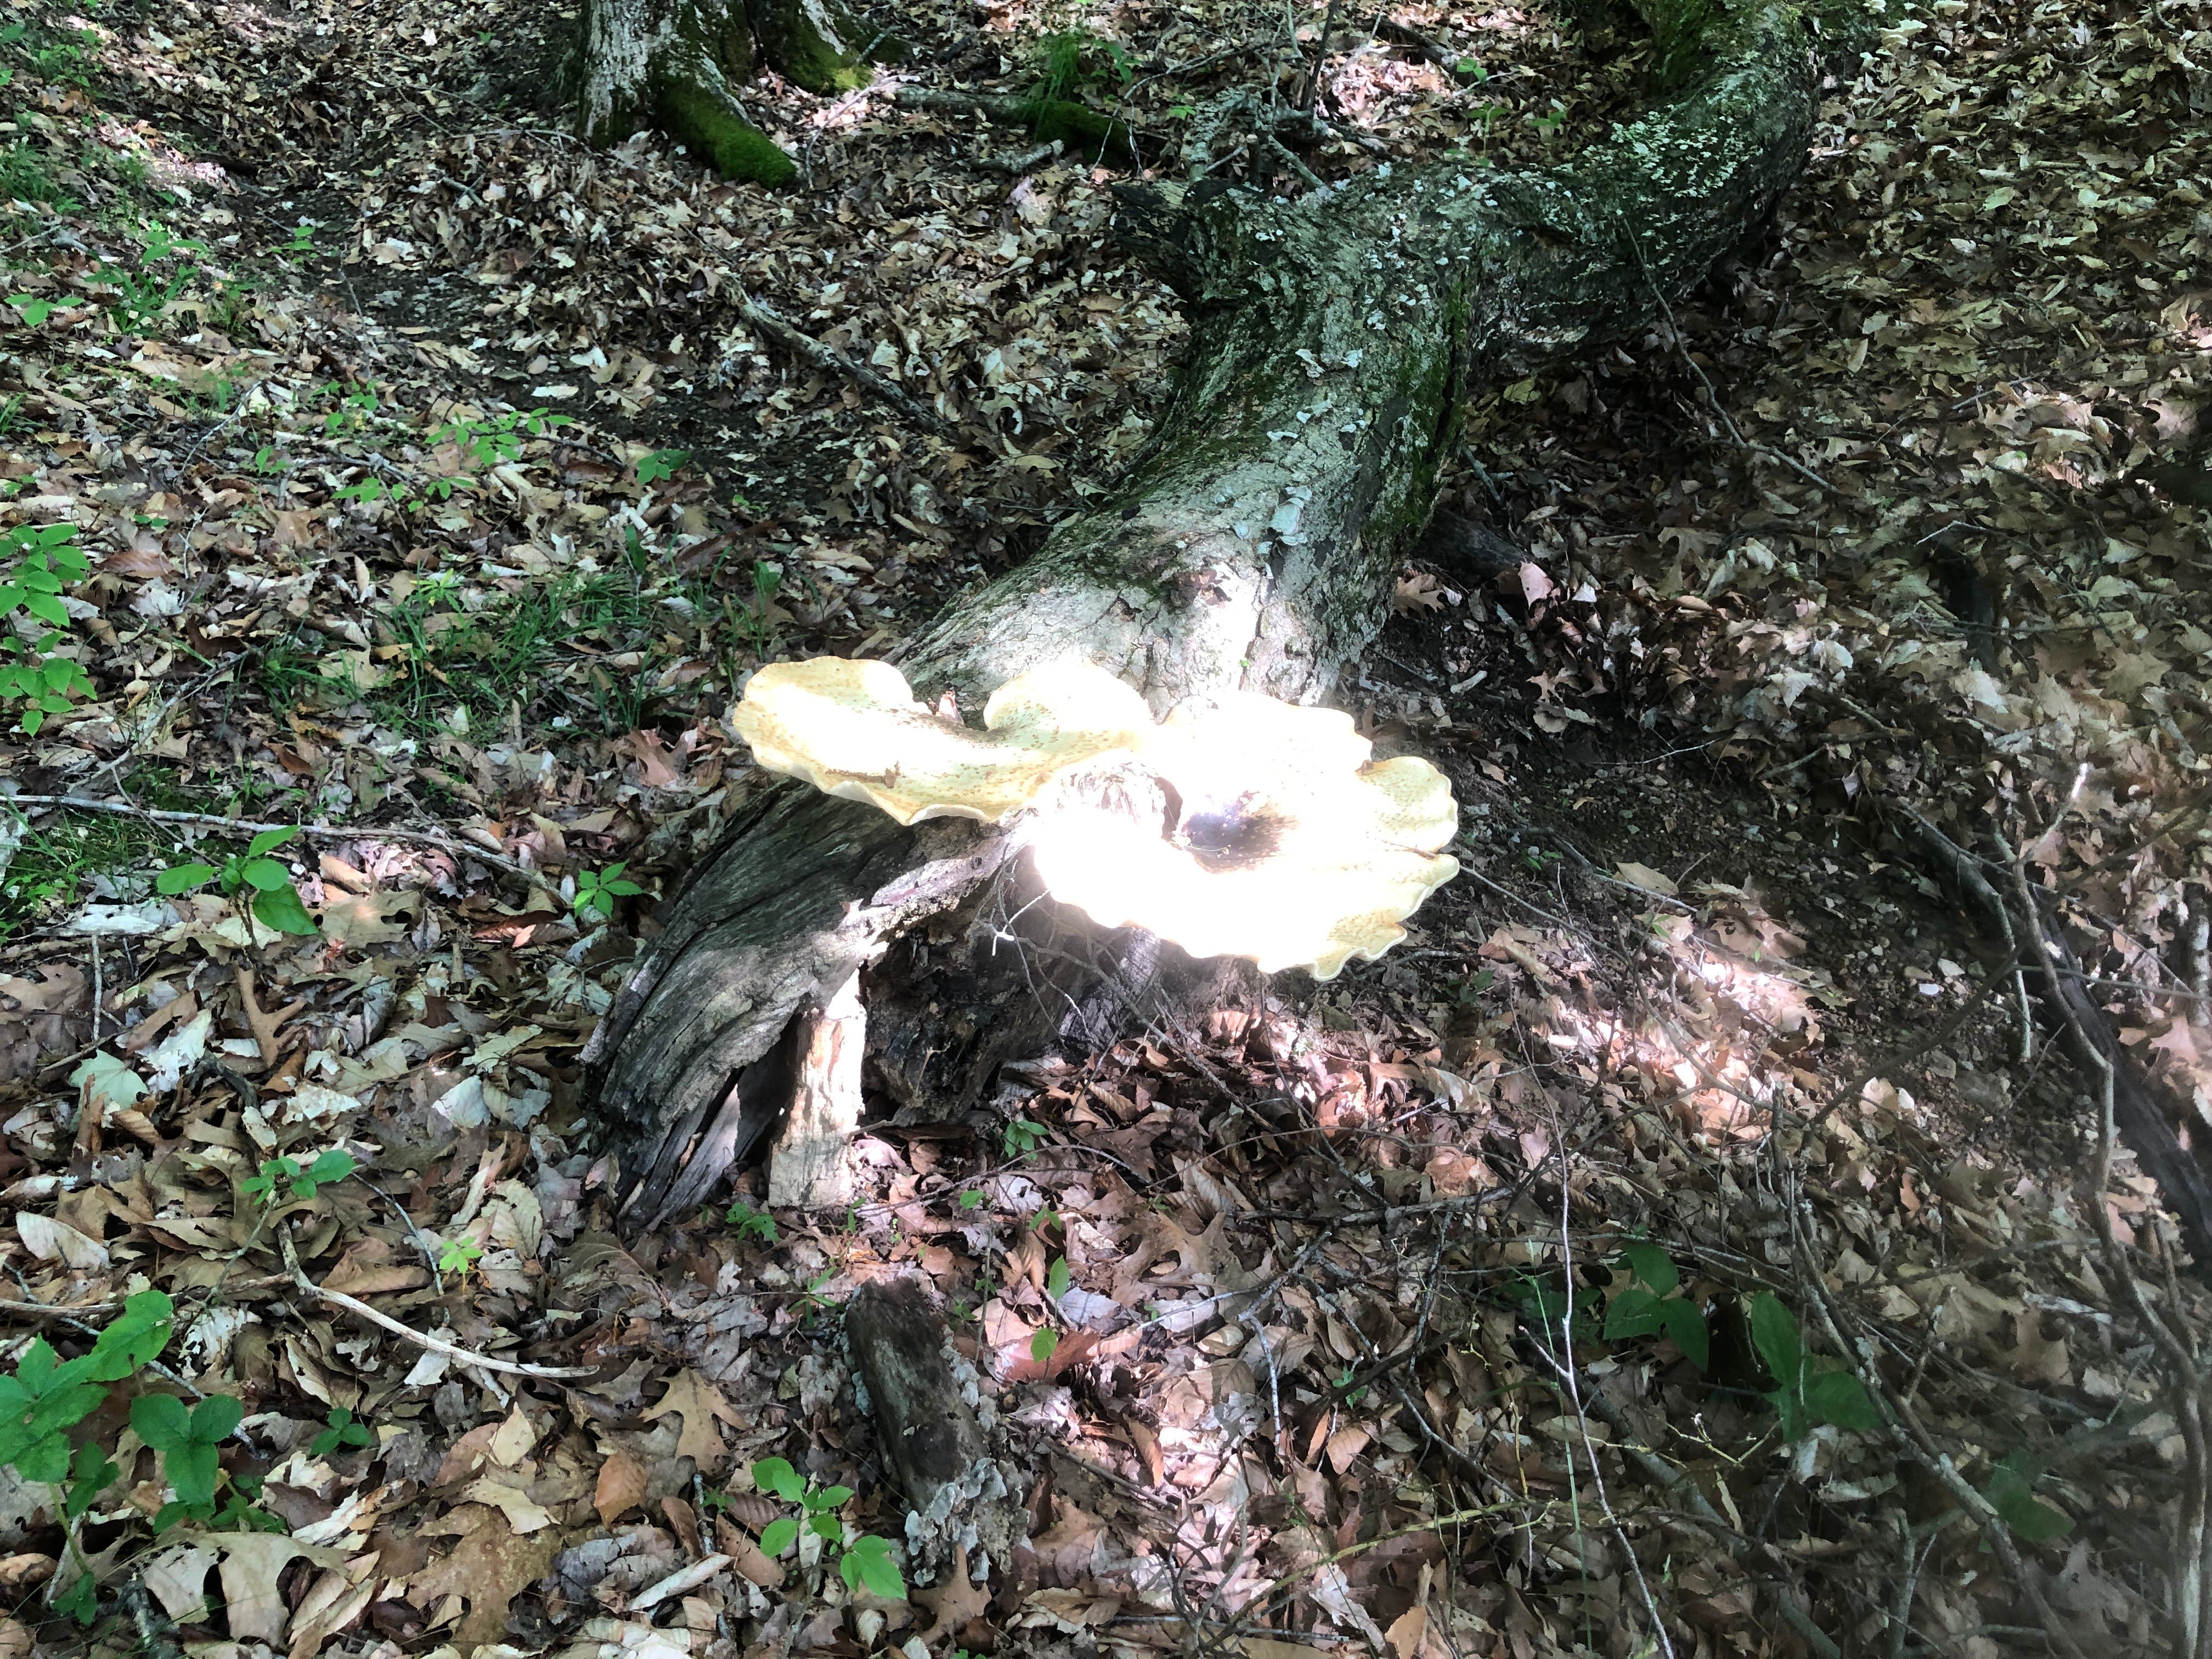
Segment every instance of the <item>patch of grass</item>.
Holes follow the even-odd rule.
[[[465,608],[459,582],[434,574],[377,614],[380,643],[400,649],[375,665],[390,678],[366,689],[326,671],[319,635],[295,635],[268,651],[261,664],[261,686],[279,707],[364,702],[374,716],[403,731],[421,734],[447,728],[457,709],[474,732],[495,728],[518,703],[531,720],[562,715],[612,734],[634,729],[641,717],[652,676],[646,669],[556,673],[582,660],[565,647],[577,641],[613,652],[653,649],[654,602],[629,573],[599,572],[562,576],[521,588],[475,609]]]
[[[0,148],[0,199],[48,205],[63,213],[74,210],[77,204],[56,179],[51,155],[24,139]]]
[[[93,878],[146,869],[167,859],[174,850],[174,831],[131,819],[99,815],[66,814],[31,827],[0,877],[0,944],[59,920],[77,901]]]

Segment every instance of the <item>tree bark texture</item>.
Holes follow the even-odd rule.
[[[1675,98],[1556,168],[1499,174],[1455,161],[1374,169],[1352,182],[1286,203],[1232,188],[1144,186],[1124,191],[1123,228],[1189,306],[1194,331],[1182,390],[1152,460],[1112,501],[1060,525],[1030,561],[951,607],[902,652],[902,667],[926,701],[949,689],[969,708],[1024,669],[1073,655],[1103,665],[1139,690],[1159,714],[1185,699],[1239,687],[1304,703],[1322,700],[1379,631],[1401,556],[1430,514],[1436,477],[1468,388],[1640,330],[1759,226],[1804,165],[1820,76],[1806,14],[1776,0],[1741,0],[1704,16],[1701,70]],[[702,1196],[727,1159],[726,1126],[744,1115],[742,1074],[775,1046],[796,1007],[880,957],[922,913],[952,910],[1005,862],[1005,836],[939,821],[903,830],[872,809],[781,784],[763,790],[726,846],[673,908],[667,927],[611,1009],[586,1054],[599,1109],[622,1154],[635,1225]]]
[[[794,175],[796,166],[752,121],[735,92],[763,62],[807,90],[823,93],[865,83],[862,58],[875,44],[836,0],[586,0],[582,22],[579,133],[590,143],[617,143],[644,127],[658,127],[696,152],[725,176],[780,185]]]

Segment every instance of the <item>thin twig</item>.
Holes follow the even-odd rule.
[[[279,1234],[283,1256],[293,1282],[305,1294],[343,1309],[427,1350],[477,1369],[546,1380],[598,1376],[600,1367],[555,1367],[518,1363],[485,1355],[417,1331],[352,1296],[330,1291],[314,1283],[301,1267],[289,1233]]]
[[[807,362],[848,379],[931,432],[947,435],[953,428],[937,412],[869,367],[805,332],[760,301],[744,297],[738,306],[739,315],[750,325]]]

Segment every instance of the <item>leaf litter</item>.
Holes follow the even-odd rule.
[[[86,1357],[135,1296],[170,1299],[173,1340],[74,1430],[116,1466],[62,1487],[0,1473],[0,1648],[112,1644],[112,1611],[197,1651],[593,1655],[1174,1651],[1762,1651],[1917,1638],[1980,1656],[2025,1636],[2146,1649],[2176,1613],[2159,1551],[2200,1471],[2085,1206],[2080,1087],[2020,1030],[2002,963],[1978,950],[1885,823],[1994,823],[2069,917],[2100,997],[2199,1145],[2208,1107],[2201,811],[2203,294],[2203,8],[2099,20],[1954,0],[1885,18],[1884,52],[1828,103],[1812,167],[1770,233],[1650,337],[1580,368],[1491,388],[1352,702],[1371,731],[1455,770],[1471,876],[1425,913],[1406,949],[1318,994],[1287,981],[1097,1054],[1044,1057],[950,1137],[871,1127],[848,1215],[768,1215],[758,1170],[714,1211],[643,1239],[620,1236],[578,1097],[576,1055],[676,882],[757,782],[723,715],[757,662],[882,646],[1141,457],[1183,330],[1176,307],[1105,236],[1114,170],[1063,152],[1007,179],[985,167],[1021,140],[874,85],[830,100],[769,84],[757,107],[806,171],[787,197],[720,185],[650,138],[594,156],[532,100],[560,19],[511,7],[179,4],[167,12],[23,13],[9,51],[6,525],[87,556],[15,629],[57,667],[38,720],[8,735],[0,1046],[11,1370]],[[1463,142],[1472,166],[1544,158],[1634,100],[1641,51],[1535,11],[1407,8],[1381,33],[1230,8],[1083,19],[1138,64],[1085,84],[1171,155],[1269,73],[1362,137],[1311,153],[1329,176]],[[805,1491],[849,1486],[844,1541],[902,1535],[836,1334],[842,1296],[890,1270],[936,1283],[1033,1479],[1025,1553],[901,1600],[831,1571],[752,1472],[780,1458]],[[1009,4],[909,19],[929,84],[1024,92],[1049,20]],[[2122,1157],[2102,1206],[2156,1306],[2203,1321],[2152,1185]],[[928,431],[744,319],[749,301],[901,388],[942,423]],[[239,890],[163,891],[161,872],[230,860]],[[247,894],[282,888],[316,931],[276,927]],[[1295,193],[1296,173],[1248,155],[1232,176]]]

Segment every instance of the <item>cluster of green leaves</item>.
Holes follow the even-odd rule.
[[[610,918],[619,898],[638,896],[645,890],[640,884],[625,878],[626,862],[616,862],[602,871],[580,870],[576,876],[576,891],[571,903],[575,915],[586,923]]]
[[[1038,47],[1041,80],[1036,96],[1045,100],[1061,100],[1093,87],[1115,93],[1127,88],[1134,76],[1134,59],[1122,43],[1080,30],[1068,28],[1044,36]]]
[[[1005,1156],[1010,1159],[1024,1158],[1033,1153],[1045,1140],[1048,1133],[1043,1125],[1025,1117],[1016,1117],[1005,1124],[1002,1133],[1002,1146]]]
[[[93,696],[94,687],[78,663],[52,652],[70,619],[61,596],[66,586],[86,577],[90,559],[76,543],[76,526],[21,526],[0,535],[0,702],[22,703],[18,725],[27,734],[38,732],[49,715],[67,713],[76,698]],[[46,626],[46,631],[26,645],[5,624],[19,610]]]
[[[155,886],[161,894],[173,896],[196,890],[213,882],[225,897],[234,898],[250,890],[252,915],[264,926],[288,934],[311,935],[318,931],[284,864],[267,855],[299,835],[295,826],[260,831],[252,837],[245,852],[230,857],[219,866],[201,862],[190,862],[168,867],[157,874]]]
[[[1702,1370],[1707,1368],[1710,1354],[1709,1337],[1701,1308],[1681,1290],[1680,1273],[1665,1249],[1645,1240],[1632,1240],[1623,1246],[1622,1263],[1634,1282],[1609,1303],[1602,1334],[1608,1342],[1663,1334],[1672,1338],[1685,1355]]]
[[[663,449],[652,452],[638,459],[635,471],[641,483],[651,484],[671,477],[690,459],[690,452],[677,449]]]
[[[1777,1409],[1784,1441],[1796,1443],[1822,1424],[1850,1430],[1878,1430],[1883,1421],[1858,1378],[1837,1362],[1816,1358],[1806,1352],[1797,1319],[1775,1295],[1763,1291],[1752,1297],[1746,1310],[1753,1345],[1778,1386],[1763,1396]]]
[[[855,1495],[851,1488],[842,1486],[820,1487],[801,1475],[786,1459],[773,1457],[755,1462],[750,1473],[759,1491],[799,1507],[799,1515],[770,1521],[760,1535],[760,1547],[771,1559],[793,1547],[804,1531],[823,1540],[824,1564],[834,1560],[848,1589],[866,1591],[884,1599],[906,1600],[906,1584],[888,1540],[866,1534],[846,1542],[846,1525],[836,1512]]]
[[[266,1204],[312,1199],[320,1187],[343,1181],[358,1170],[357,1160],[342,1148],[324,1152],[306,1166],[289,1156],[264,1161],[258,1175],[242,1179],[240,1188],[247,1196]]]
[[[13,1466],[24,1480],[58,1484],[71,1479],[73,1459],[66,1432],[103,1405],[109,1391],[102,1385],[128,1378],[160,1355],[169,1337],[174,1305],[166,1293],[150,1290],[127,1297],[123,1313],[100,1332],[90,1352],[64,1362],[42,1337],[33,1341],[20,1358],[14,1376],[0,1377],[0,1465]],[[102,1486],[82,1492],[73,1482],[69,1496],[70,1517],[81,1514]]]
[[[777,1225],[772,1215],[764,1208],[756,1210],[743,1200],[732,1200],[725,1215],[725,1222],[733,1227],[740,1237],[750,1237],[769,1244],[774,1245],[778,1240]]]
[[[20,21],[0,27],[0,48],[7,48],[8,55],[27,65],[40,78],[49,82],[82,88],[90,86],[89,49],[98,45],[100,37],[91,30],[37,30]],[[0,67],[0,88],[9,85],[15,76],[14,67]]]
[[[474,1239],[464,1235],[442,1241],[436,1267],[440,1274],[454,1273],[465,1278],[476,1266],[484,1254],[483,1247]]]
[[[144,1443],[161,1455],[163,1478],[176,1494],[155,1517],[156,1529],[163,1529],[181,1519],[212,1520],[215,1516],[221,1446],[237,1428],[244,1414],[240,1401],[228,1395],[209,1395],[190,1408],[174,1395],[143,1395],[131,1403],[130,1419],[132,1429]]]
[[[365,1448],[374,1443],[374,1437],[365,1424],[356,1419],[349,1409],[334,1407],[326,1415],[326,1427],[309,1443],[310,1456],[320,1459],[349,1448]]]
[[[525,411],[508,411],[496,415],[455,420],[433,432],[434,441],[454,443],[469,463],[483,470],[521,458],[524,436],[544,436],[556,428],[574,423],[574,417],[550,413],[542,407]]]

